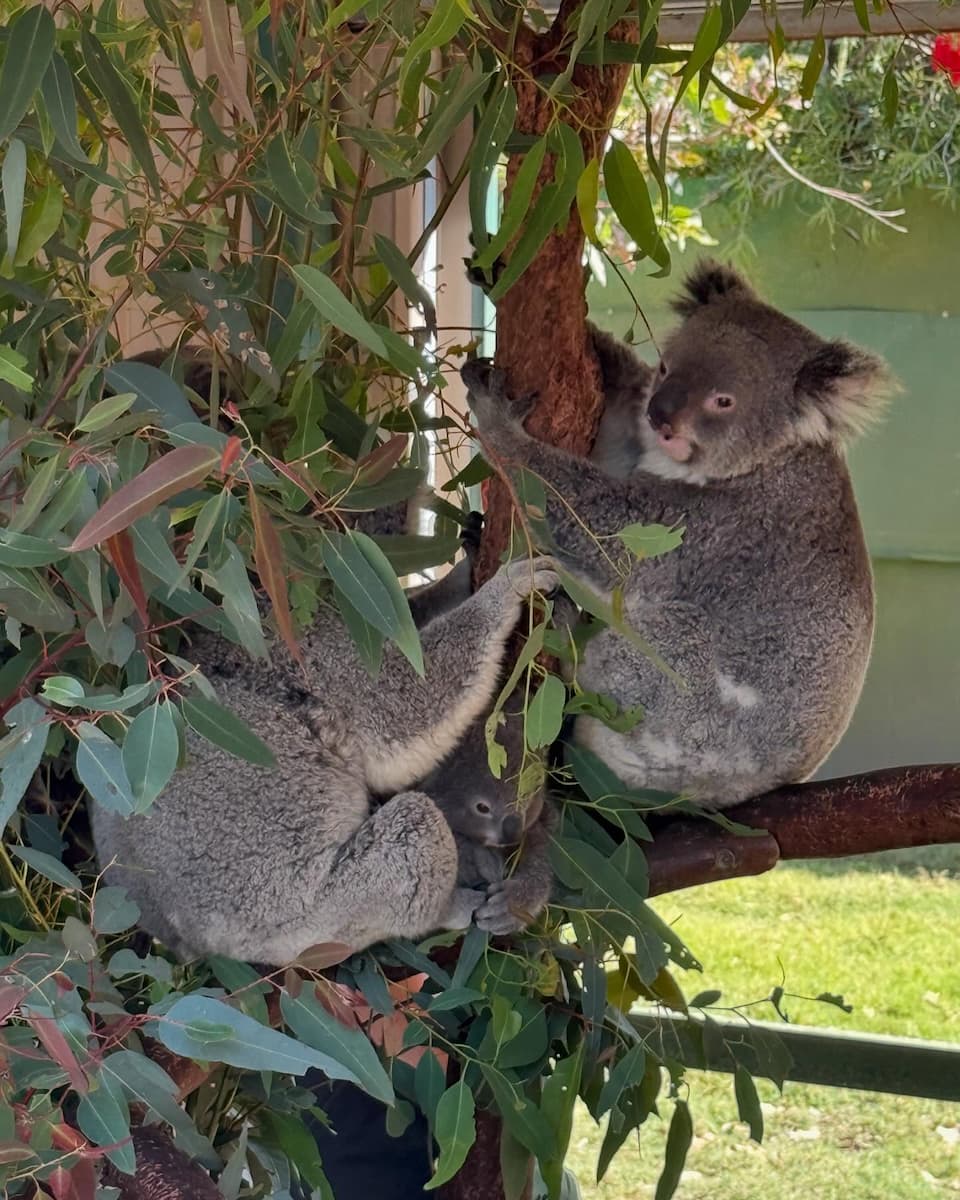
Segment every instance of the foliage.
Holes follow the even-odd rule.
[[[554,79],[558,118],[526,157],[552,164],[553,182],[535,195],[532,167],[518,180],[498,233],[486,229],[483,198],[503,147],[514,148],[515,98],[502,69],[510,42],[490,33],[522,17],[515,7],[441,0],[430,10],[403,3],[359,4],[147,0],[145,16],[124,17],[113,0],[94,8],[13,7],[8,0],[0,45],[0,129],[5,242],[0,278],[0,598],[6,622],[0,686],[6,733],[0,744],[3,891],[0,895],[0,1178],[8,1195],[93,1195],[93,1163],[131,1171],[130,1120],[158,1119],[218,1177],[226,1197],[282,1194],[294,1180],[329,1194],[301,1120],[317,1099],[299,1080],[305,1066],[354,1082],[385,1102],[395,1130],[415,1104],[429,1117],[439,1149],[437,1182],[456,1170],[471,1146],[479,1106],[503,1116],[505,1177],[534,1153],[552,1197],[558,1195],[576,1095],[609,1120],[600,1158],[603,1166],[655,1107],[664,1066],[676,1095],[682,1069],[644,1049],[621,1011],[639,994],[684,1006],[667,964],[697,965],[679,937],[645,904],[644,811],[664,798],[627,793],[599,761],[576,752],[558,778],[566,801],[551,853],[562,891],[545,921],[506,945],[471,929],[451,966],[447,937],[391,944],[331,966],[319,956],[270,977],[222,958],[181,966],[135,940],[136,906],[97,878],[82,813],[85,801],[127,814],[147,812],[176,770],[186,728],[258,763],[270,751],[224,707],[190,657],[190,628],[200,624],[262,656],[279,637],[295,652],[297,633],[322,604],[334,606],[373,660],[388,637],[418,666],[420,649],[397,578],[449,560],[466,506],[462,483],[425,502],[436,518],[432,534],[361,535],[362,515],[404,502],[420,488],[433,447],[448,453],[467,433],[463,416],[443,401],[443,370],[458,348],[439,345],[432,297],[414,268],[456,190],[469,186],[477,256],[491,266],[512,233],[523,230],[501,295],[575,200],[588,227],[602,185],[642,256],[666,271],[670,260],[641,171],[619,143],[591,162],[562,116],[569,77]],[[416,244],[402,247],[373,229],[381,197],[410,195],[462,119],[474,115],[478,132]],[[655,7],[648,10],[636,62],[679,64],[678,91],[704,86],[733,11],[713,9],[692,51],[658,51]],[[566,711],[591,709],[612,723],[639,719],[551,683],[527,720],[531,747],[550,740]],[[200,343],[215,363],[124,359],[131,314],[166,345]],[[625,6],[584,5],[575,48],[584,61],[615,53],[603,35]],[[691,1130],[677,1121],[659,1194],[671,1193]],[[532,627],[518,672],[543,674],[532,658],[541,644],[561,648],[543,624]],[[668,549],[677,532],[629,530],[631,553]],[[189,1088],[169,1061],[158,1047],[197,1063]],[[578,595],[603,620],[618,611]],[[647,163],[665,189],[657,153]]]
[[[668,242],[714,244],[702,210],[719,199],[741,238],[748,241],[751,218],[763,207],[782,204],[798,205],[833,235],[839,228],[858,238],[874,237],[880,225],[872,212],[894,209],[911,189],[923,188],[951,207],[956,204],[960,98],[946,75],[931,68],[932,38],[924,36],[834,40],[817,76],[816,43],[782,44],[773,35],[768,45],[724,46],[714,62],[715,86],[702,98],[695,82],[674,110],[675,85],[669,66],[654,65],[643,79],[635,72],[623,98],[616,124],[626,143],[642,153],[649,129],[672,194],[662,231]],[[607,225],[623,258],[630,248],[611,220]]]

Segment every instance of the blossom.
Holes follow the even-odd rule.
[[[949,74],[952,83],[955,87],[960,86],[960,34],[951,34],[941,33],[935,38],[931,59],[932,65],[935,70],[943,71]]]

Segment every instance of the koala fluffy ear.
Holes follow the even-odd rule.
[[[857,436],[882,416],[887,401],[896,387],[885,364],[879,357],[841,340],[824,342],[801,366],[796,376],[797,430],[800,441],[823,442],[843,440]]]
[[[723,265],[711,259],[703,259],[690,273],[684,281],[684,294],[671,301],[671,308],[681,316],[688,317],[701,307],[730,296],[743,299],[756,299],[755,294],[746,281],[731,267]]]

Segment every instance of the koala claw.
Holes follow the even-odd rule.
[[[485,903],[486,897],[483,891],[469,888],[457,887],[451,897],[447,911],[442,921],[442,928],[457,930],[464,929],[469,926],[476,911]]]
[[[534,915],[522,912],[522,906],[517,903],[517,889],[512,886],[512,881],[508,880],[490,885],[485,902],[474,914],[474,919],[479,928],[494,935],[504,935],[520,931],[532,922]]]
[[[559,587],[560,582],[552,559],[546,556],[531,559],[515,559],[503,568],[507,580],[517,595],[524,599],[536,592],[550,594]]]

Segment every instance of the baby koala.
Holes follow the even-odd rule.
[[[459,857],[457,887],[486,891],[486,899],[473,915],[476,925],[497,936],[516,932],[533,922],[549,901],[553,878],[547,852],[552,815],[542,785],[524,806],[518,798],[518,782],[523,759],[523,714],[510,711],[496,738],[507,751],[508,761],[499,780],[489,770],[484,730],[485,716],[474,722],[453,754],[420,785],[442,813],[453,832]]]

